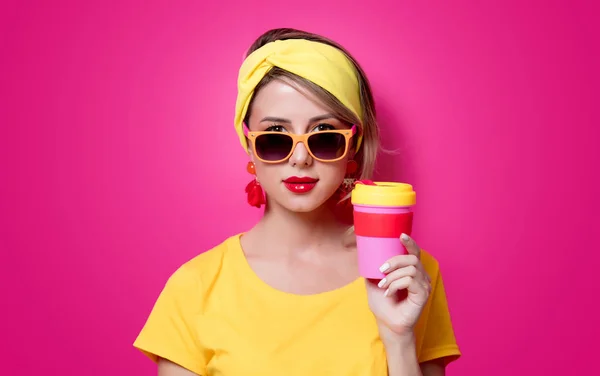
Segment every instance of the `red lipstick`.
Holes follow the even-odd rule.
[[[313,189],[318,181],[318,179],[307,177],[301,177],[293,176],[288,178],[283,181],[284,184],[287,189],[294,193],[304,193],[308,192]]]

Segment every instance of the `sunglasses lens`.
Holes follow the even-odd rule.
[[[324,160],[333,160],[342,156],[346,148],[346,139],[342,134],[336,133],[318,133],[318,132],[308,137],[308,145],[312,153],[318,158]]]
[[[293,141],[291,137],[285,134],[264,134],[257,137],[255,143],[256,152],[259,158],[268,161],[277,161],[285,159],[291,151],[293,145]]]

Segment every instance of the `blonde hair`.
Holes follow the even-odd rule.
[[[376,160],[380,147],[379,132],[374,101],[370,85],[365,73],[358,63],[347,50],[337,43],[323,36],[291,28],[279,28],[267,31],[256,39],[247,52],[246,56],[268,43],[278,40],[295,39],[303,39],[323,43],[337,48],[344,53],[356,68],[360,89],[360,100],[363,111],[363,118],[359,119],[334,96],[319,86],[301,77],[277,67],[273,67],[255,88],[255,93],[270,82],[276,79],[283,79],[306,89],[330,109],[337,118],[350,124],[360,124],[363,137],[362,143],[358,151],[353,158],[358,164],[358,179],[371,179],[375,168]],[[248,122],[252,108],[252,99],[244,121]]]
[[[261,35],[250,47],[247,52],[246,57],[256,50],[268,43],[278,40],[295,39],[303,39],[323,43],[337,48],[345,54],[355,67],[359,81],[361,106],[363,110],[363,118],[359,119],[334,96],[319,86],[301,77],[277,67],[273,67],[255,88],[255,93],[270,82],[276,79],[283,79],[306,89],[322,102],[325,106],[329,107],[334,115],[341,120],[351,124],[360,124],[363,135],[362,145],[352,158],[358,163],[358,174],[357,179],[372,179],[378,154],[380,150],[380,134],[376,114],[375,104],[369,80],[360,65],[344,47],[330,39],[320,35],[291,28],[279,28],[270,30]],[[356,237],[354,231],[354,226],[350,226],[342,237],[342,244],[346,247],[356,246]],[[252,107],[252,98],[244,121],[248,123]],[[350,199],[349,194],[341,201]]]

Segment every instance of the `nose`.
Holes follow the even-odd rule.
[[[299,167],[307,167],[313,164],[313,160],[306,147],[303,142],[299,142],[296,146],[290,158],[289,157],[289,162],[292,166]]]

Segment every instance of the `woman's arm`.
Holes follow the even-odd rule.
[[[389,376],[430,376],[422,373],[416,354],[415,338],[412,336],[386,338],[386,336],[383,336],[383,341],[386,352]]]
[[[391,376],[401,375],[420,376],[445,376],[445,366],[442,360],[433,360],[419,364],[417,359],[415,341],[414,335],[405,337],[384,340],[388,365],[388,374]]]
[[[190,371],[168,360],[159,357],[158,366],[158,376],[198,376],[197,374]]]
[[[427,362],[421,363],[421,371],[423,375],[424,376],[445,376],[445,365],[443,361],[441,360],[433,360]]]

